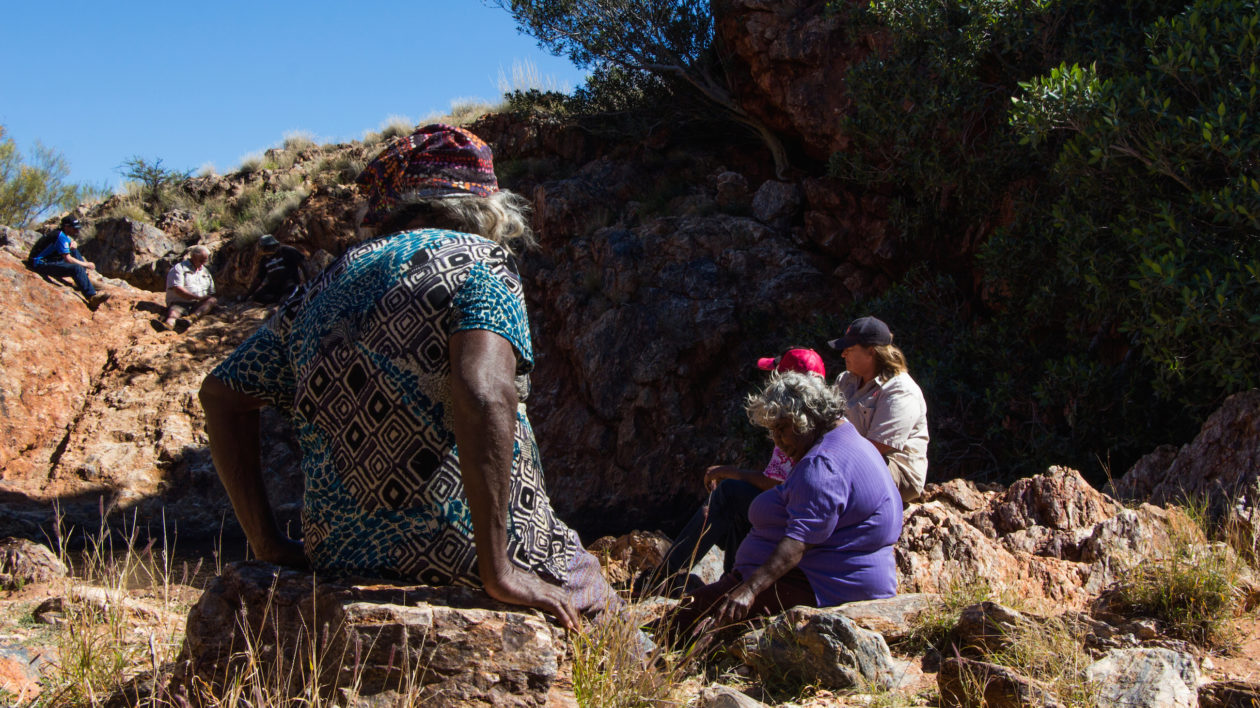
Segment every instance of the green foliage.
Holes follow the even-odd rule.
[[[192,174],[191,170],[174,170],[163,167],[161,157],[151,162],[139,156],[134,156],[126,160],[118,170],[122,176],[139,184],[142,189],[142,195],[154,213],[161,213],[170,190],[179,183],[189,179]]]
[[[1260,18],[1255,3],[1242,0],[1199,0],[1177,15],[1156,20],[1148,30],[1146,68],[1103,78],[1096,70],[1062,66],[1050,76],[1027,83],[1011,120],[1028,144],[1043,144],[1059,131],[1065,135],[1053,169],[1062,193],[1049,203],[1040,246],[1031,253],[1058,257],[1057,267],[1047,274],[1051,292],[1066,293],[1088,323],[1111,320],[1153,366],[1153,385],[1161,398],[1171,400],[1186,392],[1189,381],[1208,394],[1191,403],[1202,412],[1226,394],[1260,385],[1260,367],[1254,354],[1260,343],[1260,176],[1254,155],[1260,154],[1260,72]],[[1065,256],[1080,256],[1073,264],[1063,262]]]
[[[61,154],[38,143],[34,145],[31,155],[25,157],[18,151],[15,141],[5,136],[5,129],[0,125],[0,224],[25,226],[37,221],[52,212],[68,210],[82,202],[102,197],[108,191],[104,188],[87,185],[68,184],[64,181],[69,174],[69,165]]]
[[[879,0],[864,8],[836,7],[857,27],[890,27],[892,44],[853,68],[846,77],[856,110],[845,126],[854,148],[832,156],[831,172],[885,194],[901,252],[918,254],[928,271],[959,271],[976,256],[982,279],[927,278],[918,270],[875,302],[858,304],[850,314],[877,314],[891,323],[932,406],[932,464],[951,473],[981,469],[1009,476],[1053,462],[1077,466],[1098,478],[1104,467],[1122,470],[1158,443],[1184,441],[1227,394],[1260,385],[1260,269],[1257,90],[1260,20],[1254,0],[1139,0],[1110,4],[1065,1],[953,0]]]
[[[541,46],[580,65],[602,69],[608,78],[636,80],[633,75],[650,74],[676,91],[689,94],[707,103],[709,118],[718,117],[736,121],[755,129],[772,155],[780,175],[787,170],[786,152],[779,138],[760,121],[746,112],[734,98],[729,79],[714,46],[714,24],[708,0],[494,0],[493,4],[509,11],[523,30],[536,38]]]

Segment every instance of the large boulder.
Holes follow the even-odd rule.
[[[1142,459],[1112,486],[1116,497],[1160,505],[1188,503],[1205,505],[1210,520],[1220,526],[1237,548],[1252,549],[1260,537],[1260,434],[1260,390],[1254,389],[1228,397],[1219,410],[1209,417],[1194,440],[1175,453],[1168,446],[1158,449]]]
[[[36,231],[5,226],[0,226],[0,247],[20,260],[26,260],[30,254],[31,248],[42,238],[42,234]]]
[[[732,648],[736,656],[751,666],[768,682],[798,682],[802,685],[814,684],[830,689],[870,686],[892,687],[895,683],[895,666],[885,640],[879,633],[863,629],[852,620],[830,608],[795,607],[777,616],[759,628],[744,634]]]
[[[731,425],[743,419],[741,398],[762,379],[753,362],[766,355],[764,338],[781,324],[780,312],[825,312],[839,295],[827,277],[828,263],[800,248],[790,237],[751,218],[719,214],[700,217],[655,219],[631,228],[608,227],[585,236],[571,236],[565,223],[540,227],[541,253],[524,253],[521,262],[531,314],[540,347],[529,404],[557,511],[587,534],[617,533],[685,520],[701,503],[703,469],[713,463],[740,460],[745,454],[743,440],[731,433]],[[541,218],[561,218],[547,206],[535,204]],[[560,187],[549,183],[541,195],[558,193]],[[565,194],[582,185],[574,179]]]
[[[184,685],[209,685],[220,691],[251,669],[270,673],[262,679],[283,698],[300,696],[313,686],[325,697],[338,696],[346,705],[545,706],[563,654],[563,634],[535,612],[522,612],[491,600],[484,592],[467,588],[337,582],[257,562],[227,564],[189,614],[180,679]]]
[[[65,576],[68,572],[64,563],[47,546],[29,540],[9,537],[0,540],[0,587],[11,589],[35,582],[45,582]]]
[[[1194,533],[1193,526],[1183,512],[1146,505],[1129,511],[1088,485],[1075,470],[1053,466],[1045,474],[1018,481],[1005,491],[982,491],[969,482],[955,480],[945,485],[928,485],[921,503],[911,504],[905,511],[901,537],[895,549],[901,592],[943,593],[981,579],[1025,598],[1031,604],[1081,610],[1097,592],[1143,561],[1166,558],[1172,550],[1174,532]]]
[[[157,292],[164,292],[166,271],[183,257],[184,251],[192,244],[181,241],[154,226],[126,218],[110,218],[94,223],[94,238],[81,244],[80,249],[85,258],[95,264],[98,271],[104,276],[122,279],[141,289]]]

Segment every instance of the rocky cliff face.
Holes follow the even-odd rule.
[[[107,280],[104,287],[113,297],[95,312],[89,311],[72,286],[49,281],[30,271],[9,252],[0,251],[1,310],[0,326],[7,334],[0,342],[0,410],[4,411],[0,439],[0,534],[42,538],[55,535],[58,517],[64,530],[96,531],[103,510],[116,525],[137,523],[149,531],[167,530],[189,540],[216,537],[222,522],[233,515],[209,457],[197,391],[205,374],[262,321],[264,309],[229,310],[221,318],[198,324],[183,335],[155,331],[150,323],[161,311],[162,295],[137,289],[120,280]],[[284,520],[296,520],[302,487],[285,422],[271,415],[266,424],[267,450],[264,454],[272,491]]]

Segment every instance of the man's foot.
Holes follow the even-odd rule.
[[[87,304],[90,309],[94,311],[99,308],[100,305],[110,299],[111,295],[105,292],[97,292],[87,300]]]
[[[189,319],[181,317],[176,320],[173,324],[174,332],[181,334],[189,329],[190,323]]]

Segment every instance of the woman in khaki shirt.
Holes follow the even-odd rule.
[[[926,479],[928,442],[927,407],[921,390],[909,375],[905,355],[892,342],[894,337],[886,324],[875,317],[862,317],[850,324],[842,337],[828,342],[831,347],[840,351],[848,369],[835,382],[848,401],[846,417],[863,437],[871,441],[883,456],[904,502],[914,501],[921,493]]]

